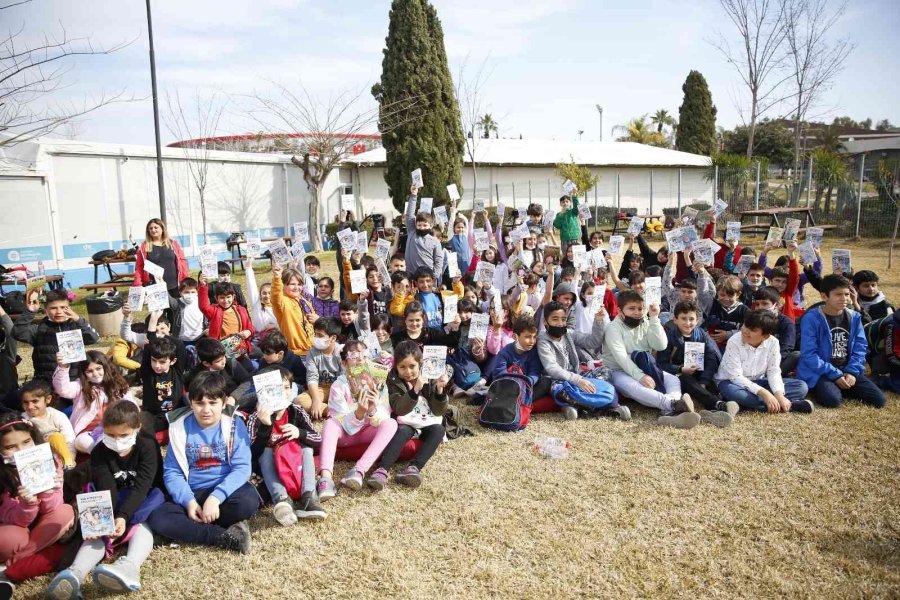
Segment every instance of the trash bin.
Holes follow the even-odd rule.
[[[124,297],[116,291],[108,294],[88,296],[85,300],[90,325],[102,336],[113,335],[118,335],[123,317],[122,308],[124,304]]]

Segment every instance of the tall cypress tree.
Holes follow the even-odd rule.
[[[435,206],[445,203],[448,198],[446,186],[455,182],[461,191],[461,173],[464,143],[459,110],[445,51],[442,28],[435,9],[425,0],[393,0],[390,12],[389,28],[383,60],[381,81],[372,88],[372,94],[379,103],[379,128],[387,156],[385,179],[395,207],[402,212],[411,181],[410,174],[415,168],[422,168],[425,185],[420,195],[433,197]]]
[[[704,77],[699,71],[691,70],[682,87],[684,93],[683,102],[679,109],[679,120],[677,132],[676,148],[682,151],[711,156],[716,150],[715,126],[716,108],[713,104],[710,92]]]

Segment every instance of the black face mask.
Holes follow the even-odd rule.
[[[416,229],[415,231],[417,236],[423,237],[428,235],[432,232],[429,230]]]
[[[623,322],[628,328],[632,329],[636,327],[641,324],[643,320],[642,318],[630,317],[622,314]]]
[[[553,326],[547,325],[547,331],[549,335],[555,338],[562,338],[566,333],[568,329],[564,326]]]

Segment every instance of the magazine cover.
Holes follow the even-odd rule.
[[[286,265],[290,264],[292,259],[284,240],[280,238],[267,243],[266,245],[270,252],[273,263],[280,265]]]
[[[720,215],[724,213],[728,206],[728,205],[725,201],[721,199],[717,199],[714,204],[712,211],[715,219],[717,219]]]
[[[572,246],[573,252],[573,263],[576,268],[586,268],[589,266],[589,262],[587,258],[586,246],[580,244]]]
[[[641,217],[634,216],[629,223],[627,230],[627,234],[637,236],[642,230],[644,225],[645,219]]]
[[[494,278],[495,270],[495,265],[492,264],[486,261],[480,261],[476,268],[475,280],[487,283],[492,283]]]
[[[445,324],[453,322],[457,316],[458,296],[453,292],[442,291],[441,294],[444,306],[444,322]]]
[[[684,226],[678,229],[685,250],[692,248],[692,244],[699,239],[697,232],[694,226]]]
[[[249,258],[254,259],[262,257],[264,253],[261,240],[257,237],[258,238],[247,238],[246,249],[246,256]]]
[[[301,271],[305,271],[304,262],[304,258],[306,254],[304,246],[302,243],[296,243],[292,244],[289,250],[293,260]]]
[[[623,250],[624,242],[624,236],[618,235],[614,235],[609,238],[609,247],[608,251],[611,256],[622,256],[624,252]]]
[[[604,308],[605,286],[596,286],[594,292],[589,308],[589,312],[594,318],[598,312]]]
[[[385,286],[389,286],[391,279],[391,275],[386,265],[385,261],[380,258],[375,258],[375,264],[381,277],[382,277],[382,281]]]
[[[781,241],[784,233],[784,228],[776,227],[773,226],[769,228],[766,239],[766,243],[778,241]]]
[[[698,370],[702,371],[704,367],[705,345],[703,342],[685,342],[684,347],[684,368],[695,368]]]
[[[308,222],[299,222],[294,224],[294,237],[302,242],[306,242],[310,241]]]
[[[832,252],[832,263],[833,271],[844,273],[851,273],[851,251],[848,249],[834,249]]]
[[[280,372],[276,370],[267,372],[253,376],[253,384],[256,392],[257,400],[257,410],[261,412],[272,413],[279,411],[287,407],[292,401],[289,394],[285,394],[284,384]]]
[[[736,243],[740,241],[741,233],[741,221],[728,221],[726,227],[726,241],[733,241]]]
[[[71,330],[72,331],[56,332],[56,338],[58,346],[58,350],[62,355],[62,362],[65,364],[71,364],[86,360],[85,346],[81,329]],[[164,287],[164,284],[157,284],[160,285]],[[167,301],[166,306],[169,306]]]
[[[98,537],[115,535],[115,522],[110,490],[101,491],[76,495],[81,532],[83,539]]]
[[[136,312],[142,310],[145,297],[145,287],[129,287],[127,304],[132,312]]]
[[[798,246],[799,253],[801,261],[804,265],[812,265],[816,262],[817,256],[816,258],[815,248],[811,242],[808,240]]]
[[[645,281],[644,297],[646,306],[654,305],[659,306],[661,302],[661,277],[647,277]]]
[[[203,276],[210,282],[217,281],[218,277],[218,265],[216,261],[208,262],[201,262],[201,271]]]
[[[420,213],[431,213],[433,204],[433,198],[429,197],[424,197],[420,199],[419,206],[417,212]]]
[[[49,443],[43,443],[17,452],[13,455],[21,486],[25,488],[33,496],[45,491],[53,489],[57,484],[57,469]]]
[[[448,276],[452,279],[456,278],[461,276],[459,268],[458,261],[457,253],[448,251],[447,254],[447,262]]]
[[[685,245],[680,230],[683,228],[676,228],[664,233],[667,243],[668,249],[670,253],[680,252],[685,250]]]
[[[563,190],[565,194],[572,194],[572,192],[576,189],[576,185],[571,180],[567,179],[564,183],[563,186]]]
[[[350,270],[349,276],[351,287],[351,292],[354,294],[359,294],[363,292],[367,289],[366,274],[364,269]]]
[[[459,200],[461,197],[456,184],[450,184],[446,186],[448,194],[449,200]]]
[[[368,361],[366,364],[368,373],[374,382],[377,390],[381,390],[386,386],[386,382],[390,371],[390,367],[374,361]]]
[[[341,194],[340,198],[341,208],[342,211],[353,211],[355,207],[355,198],[353,194]]]
[[[496,210],[497,217],[499,222],[502,222],[504,218],[506,210],[506,206],[502,202],[498,202]]]
[[[469,338],[485,341],[488,329],[489,321],[489,315],[486,313],[473,313],[470,321],[469,332]]]
[[[489,246],[488,235],[485,229],[475,229],[473,233],[474,240],[475,244],[475,250],[480,253],[488,249]]]
[[[165,283],[162,282],[145,287],[145,299],[148,310],[152,312],[165,310],[169,308],[169,295]],[[213,280],[217,280],[217,276]]]
[[[368,233],[364,230],[357,232],[356,238],[356,250],[362,254],[366,254],[368,249]]]
[[[607,261],[601,248],[595,248],[589,253],[590,257],[590,262],[594,268],[606,268],[608,265]]]
[[[388,240],[383,238],[379,238],[376,242],[375,251],[375,256],[385,261],[389,260],[389,256],[391,244]]]
[[[809,227],[806,231],[806,239],[812,243],[815,248],[820,248],[821,244],[824,234],[824,229],[820,227]]]
[[[788,218],[785,222],[784,232],[782,238],[786,242],[796,241],[798,238],[801,221],[797,219],[792,219]]]
[[[751,265],[755,263],[757,259],[755,256],[749,255],[745,255],[740,257],[740,258],[735,266],[735,273],[739,278],[743,279],[747,274]]]
[[[706,242],[706,240],[697,240],[690,246],[694,256],[694,261],[702,264],[706,266],[712,265],[714,261],[714,253],[711,248]]]
[[[542,224],[545,229],[548,229],[552,227],[554,221],[558,211],[553,210],[549,210],[544,213]]]
[[[418,168],[411,172],[411,178],[412,184],[418,188],[422,188],[424,185],[422,172],[422,168]]]
[[[485,200],[481,198],[476,198],[473,202],[473,212],[485,212]]]
[[[448,222],[448,218],[447,211],[445,206],[438,206],[433,209],[434,219],[435,223],[440,225]]]
[[[697,209],[690,207],[686,207],[682,212],[681,222],[683,226],[692,225],[696,222],[696,219],[699,212]]]
[[[579,211],[579,217],[588,220],[592,218],[590,207],[588,204],[584,203],[579,205],[578,213]]]
[[[422,374],[424,378],[431,380],[435,380],[446,374],[446,366],[447,346],[427,345],[423,347],[423,361]]]

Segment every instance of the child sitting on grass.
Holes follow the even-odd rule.
[[[53,399],[52,389],[48,382],[38,379],[33,379],[23,384],[19,391],[23,412],[22,417],[33,423],[43,437],[50,445],[54,453],[62,462],[64,470],[75,468],[75,434],[69,418],[62,412],[50,406]]]
[[[759,289],[754,293],[752,310],[767,310],[775,314],[778,321],[778,327],[775,335],[778,340],[781,359],[782,376],[788,376],[795,372],[801,354],[796,349],[796,337],[797,329],[792,321],[780,313],[780,293],[773,287],[767,286]]]
[[[227,394],[225,377],[220,373],[204,372],[197,375],[188,390],[192,411],[171,424],[163,471],[164,483],[172,499],[150,513],[148,522],[150,529],[166,538],[179,542],[215,546],[246,554],[251,551],[251,538],[247,520],[256,514],[260,501],[258,492],[248,481],[251,474],[251,455],[247,431],[243,421],[223,414]]]
[[[840,406],[844,398],[854,398],[876,408],[882,408],[885,404],[884,393],[864,374],[867,348],[867,344],[860,313],[846,309],[850,301],[850,282],[840,276],[828,275],[822,278],[821,288],[822,304],[810,310],[801,320],[801,348],[797,374],[809,387],[818,403],[827,408],[836,408]]]
[[[313,347],[304,359],[304,366],[306,370],[306,392],[297,397],[297,403],[316,420],[327,417],[328,413],[327,405],[331,386],[341,374],[343,370],[337,344],[337,338],[342,328],[335,318],[326,317],[317,320],[314,327]]]
[[[720,366],[715,378],[718,383],[720,393],[725,400],[735,402],[743,408],[772,413],[788,412],[811,413],[814,408],[812,403],[805,399],[808,390],[807,384],[798,379],[782,378],[779,344],[775,334],[778,326],[776,316],[767,310],[755,310],[749,312],[739,334],[729,338]]]

